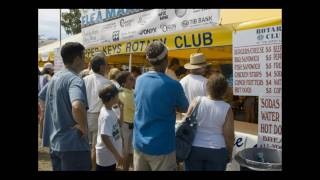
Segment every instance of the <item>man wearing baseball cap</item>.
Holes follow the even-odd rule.
[[[135,91],[135,104],[136,110],[135,112],[133,133],[134,161],[134,171],[169,171],[176,170],[175,135],[176,109],[180,112],[186,112],[189,104],[181,86],[179,82],[172,79],[164,73],[168,64],[168,51],[166,46],[160,41],[153,41],[147,48],[146,53],[146,57],[152,67],[152,70],[138,77],[136,82]]]
[[[206,88],[207,78],[204,77],[206,70],[207,65],[209,65],[206,61],[205,56],[201,53],[195,53],[190,55],[190,62],[184,65],[185,69],[186,69],[190,70],[190,74],[181,79],[180,82],[187,97],[189,102],[190,103],[193,99],[194,98],[198,96],[206,96]]]

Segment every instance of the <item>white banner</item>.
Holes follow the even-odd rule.
[[[282,149],[282,98],[280,97],[262,96],[260,97],[259,98],[259,113],[258,118],[259,116],[258,131],[258,147],[275,148]]]
[[[60,52],[60,48],[56,48],[54,51],[54,71],[55,73],[59,71],[64,68],[64,66]]]
[[[226,171],[240,171],[240,166],[238,162],[234,159],[235,155],[242,150],[248,148],[252,148],[257,146],[257,142],[258,138],[256,135],[249,134],[235,131],[235,138],[233,150],[232,157],[232,161],[228,164],[227,165]]]
[[[234,95],[247,96],[258,96],[262,95],[273,96],[281,96],[282,92],[282,25],[274,26],[240,31],[233,33],[233,91]]]
[[[136,9],[135,14],[128,15],[128,13],[117,13],[120,14],[125,14],[125,16],[116,16],[116,19],[103,22],[102,18],[97,18],[100,20],[95,20],[93,24],[99,22],[101,23],[85,27],[85,25],[91,23],[85,23],[88,18],[88,12],[83,14],[84,16],[81,17],[83,26],[82,30],[83,38],[83,42],[86,47],[91,47],[99,45],[136,39],[167,34],[195,29],[210,27],[217,25],[220,19],[220,11],[217,9],[153,9],[151,10],[147,10],[140,12]],[[107,14],[100,13],[102,17],[107,17]],[[106,10],[100,10],[102,12],[106,12]]]
[[[81,28],[83,28],[97,24],[105,22],[118,18],[126,16],[137,13],[143,11],[148,10],[146,9],[80,9],[81,17]]]

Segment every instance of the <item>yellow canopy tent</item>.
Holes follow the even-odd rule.
[[[276,17],[274,18],[269,18],[257,20],[249,21],[241,23],[236,23],[229,25],[224,25],[218,26],[214,28],[203,30],[200,32],[213,32],[213,36],[218,35],[224,34],[223,38],[215,44],[210,47],[191,48],[179,49],[169,49],[169,59],[178,58],[182,65],[189,61],[190,54],[194,53],[199,52],[203,53],[209,62],[213,64],[232,64],[232,32],[242,30],[254,28],[264,27],[277,25],[281,24],[281,17]],[[123,54],[119,55],[113,55],[109,56],[109,63],[114,64],[128,64],[129,60],[129,54]],[[147,64],[144,53],[142,52],[132,53],[132,64]],[[196,30],[191,32],[186,32],[185,34],[197,32]]]
[[[220,9],[221,17],[221,21],[219,26],[214,27],[200,30],[196,30],[157,37],[149,38],[147,39],[159,39],[172,36],[179,35],[183,34],[187,36],[193,34],[208,32],[212,32],[213,36],[217,36],[220,37],[219,41],[215,43],[210,47],[191,48],[175,49],[169,47],[169,59],[178,58],[182,65],[188,62],[191,53],[200,52],[204,53],[208,61],[213,64],[228,64],[232,63],[232,32],[235,31],[263,27],[272,26],[281,24],[282,18],[282,9]],[[130,52],[125,54],[117,55],[109,55],[109,63],[114,64],[128,64],[129,60]],[[132,53],[132,64],[147,64],[144,53],[140,52]]]
[[[40,67],[44,66],[44,64],[48,62],[53,63],[54,61],[54,52],[52,51],[48,52],[47,52],[43,54],[39,53],[38,56],[38,66]]]
[[[203,52],[208,61],[214,64],[223,64],[232,62],[232,32],[234,31],[276,25],[281,24],[281,19],[282,13],[281,9],[221,9],[220,14],[221,18],[220,25],[215,27],[205,29],[189,31],[171,34],[148,38],[128,41],[126,42],[118,42],[124,46],[117,52],[112,52],[112,48],[115,44],[102,45],[98,47],[87,48],[86,53],[86,62],[88,62],[94,52],[104,50],[108,56],[108,63],[113,64],[128,64],[131,55],[132,65],[147,64],[144,53],[147,42],[155,39],[166,40],[169,51],[169,60],[175,57],[180,60],[181,64],[186,64],[189,60],[190,54],[196,52]],[[60,44],[58,40],[57,42],[45,46],[38,49],[39,55],[41,58],[41,53],[46,52],[53,52],[55,48],[59,48]],[[61,44],[72,41],[76,41],[82,43],[82,35],[81,33],[74,36],[64,39]],[[209,45],[206,45],[205,40],[207,40],[209,35],[213,42]],[[127,52],[128,42],[133,47]],[[135,51],[133,46],[137,45],[140,49]],[[141,46],[136,43],[141,42],[141,41],[145,43]],[[202,45],[200,42],[201,39]]]

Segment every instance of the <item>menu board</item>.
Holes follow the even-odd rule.
[[[258,119],[258,147],[275,148],[282,149],[282,25],[277,26],[271,26],[233,32],[233,91],[234,95],[245,96],[259,96]]]
[[[271,96],[281,96],[282,92],[282,29],[282,25],[277,26],[273,26],[253,29],[234,32],[233,35],[233,90],[234,95],[245,96],[258,96],[262,95]]]
[[[281,149],[282,147],[282,102],[281,97],[261,96],[259,98],[259,113],[258,118],[259,116],[258,131],[258,147],[274,148]]]

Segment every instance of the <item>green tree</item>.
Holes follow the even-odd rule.
[[[80,10],[78,9],[70,9],[70,12],[66,13],[62,13],[61,18],[62,16],[61,23],[61,24],[64,28],[67,34],[70,35],[77,34],[81,32],[81,25],[80,16],[81,18]]]

